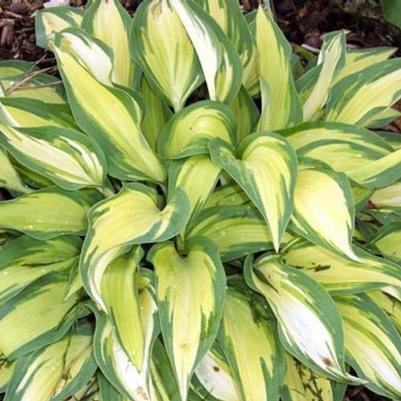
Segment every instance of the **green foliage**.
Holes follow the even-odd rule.
[[[390,107],[401,98],[401,59],[391,59],[394,49],[348,50],[344,31],[327,34],[318,57],[303,68],[301,50],[290,46],[268,9],[260,7],[254,18],[245,18],[235,0],[144,0],[132,19],[117,0],[93,0],[85,10],[57,7],[36,13],[37,42],[55,54],[62,84],[25,62],[0,62],[0,186],[11,196],[0,202],[0,387],[7,401],[279,401],[341,401],[347,385],[362,385],[390,398],[401,399],[401,148],[399,138],[385,131],[385,125],[400,115]]]

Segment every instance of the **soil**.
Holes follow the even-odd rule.
[[[382,17],[378,1],[368,0],[273,0],[273,10],[281,27],[291,42],[300,45],[305,45],[317,49],[321,46],[322,35],[333,30],[344,29],[348,30],[347,40],[350,45],[357,47],[392,46],[398,48],[398,55],[401,55],[401,31],[385,21]],[[34,12],[43,6],[43,0],[0,0],[0,60],[19,59],[34,61],[40,66],[47,67],[55,63],[51,54],[36,46],[34,32]],[[389,399],[374,394],[362,387],[350,387],[344,401],[384,401]],[[245,11],[249,12],[256,8],[260,0],[240,0]],[[129,12],[134,12],[141,0],[127,0],[122,2]],[[72,0],[72,5],[79,7],[84,5],[85,0]],[[0,191],[0,200],[2,195]]]

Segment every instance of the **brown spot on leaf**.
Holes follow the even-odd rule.
[[[216,372],[219,372],[220,370],[220,368],[216,366],[213,366],[213,370]]]
[[[333,365],[331,360],[327,358],[323,358],[323,363],[324,361],[325,365],[331,367],[329,366],[333,366]]]

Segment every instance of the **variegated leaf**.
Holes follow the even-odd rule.
[[[291,52],[291,48],[284,35],[270,14],[265,11],[262,6],[259,6],[256,19],[256,41],[258,52],[258,63],[260,79],[269,95],[262,96],[262,113],[259,122],[258,129],[263,130],[273,130],[280,129],[294,125],[302,121],[302,106],[297,92],[295,86],[290,66]]]
[[[248,24],[244,15],[243,14],[238,1],[234,0],[220,0],[216,1],[212,0],[202,0],[201,2],[204,9],[217,23],[233,44],[239,56],[245,72],[250,66],[254,53],[254,45],[252,36]],[[243,74],[242,80],[243,84],[247,83],[249,78]]]
[[[189,217],[190,211],[189,200],[183,191],[178,189],[170,195],[170,201],[161,211],[159,208],[157,194],[151,188],[141,184],[127,184],[118,195],[103,201],[94,206],[89,213],[89,229],[86,236],[83,247],[80,267],[84,286],[89,295],[95,300],[102,309],[106,310],[101,294],[100,286],[104,271],[112,260],[128,251],[129,245],[164,241],[178,234],[184,227]],[[109,231],[112,225],[113,230]]]
[[[281,240],[291,215],[295,185],[297,174],[297,157],[292,148],[283,137],[270,133],[260,132],[247,137],[241,144],[238,150],[238,160],[229,145],[220,140],[215,140],[210,143],[209,147],[212,159],[217,165],[222,167],[237,183],[249,197],[265,219],[270,229],[276,251],[278,251]]]
[[[102,372],[105,376],[116,388],[121,393],[130,399],[137,401],[150,401],[150,397],[151,385],[149,375],[151,352],[153,344],[160,331],[158,322],[157,307],[152,281],[152,276],[150,271],[142,270],[139,278],[138,295],[138,301],[144,338],[144,348],[142,366],[140,372],[131,361],[121,346],[111,322],[106,315],[96,309],[96,329],[94,341],[94,352],[97,363]]]
[[[234,115],[228,106],[217,102],[209,101],[203,101],[192,104],[174,115],[163,129],[160,135],[158,143],[158,151],[165,157],[169,159],[181,158],[198,154],[208,154],[207,143],[214,138],[219,138],[229,143],[235,143],[235,132],[236,128]]]
[[[33,127],[50,126],[75,128],[76,126],[75,122],[74,122],[68,106],[63,104],[51,104],[32,98],[24,98],[0,97],[0,121],[15,127]]]
[[[369,297],[385,312],[400,333],[401,331],[401,301],[381,291],[369,291]]]
[[[242,83],[244,87],[248,92],[250,96],[257,96],[260,91],[259,82],[258,59],[258,53],[256,45],[254,43],[252,50],[250,58],[247,64],[244,66],[242,76]],[[249,12],[245,17],[250,14]]]
[[[69,397],[82,388],[94,373],[97,367],[92,353],[92,329],[88,324],[75,329],[62,339],[40,350],[19,359],[16,365],[15,371],[9,383],[5,400],[10,401],[62,401]]]
[[[253,294],[248,291],[239,289],[242,284],[236,285],[233,279],[226,295],[223,317],[218,339],[232,372],[239,400],[243,401],[266,400],[278,400],[279,390],[282,383],[285,371],[284,353],[276,333],[276,323],[267,310],[263,300],[259,299],[257,295]]]
[[[142,125],[143,133],[147,141],[153,150],[157,151],[157,143],[160,132],[170,118],[172,114],[166,103],[152,90],[147,80],[143,77],[141,81],[141,98],[144,105],[144,115]]]
[[[101,282],[101,294],[114,327],[116,335],[121,346],[137,369],[141,370],[144,357],[144,338],[140,314],[138,287],[138,279],[137,266],[143,254],[141,247],[135,247],[132,251],[115,259],[107,268]]]
[[[257,107],[250,95],[244,87],[241,87],[237,97],[231,102],[230,107],[234,114],[236,122],[237,127],[236,132],[236,142],[239,143],[248,135],[252,133],[258,122],[259,112]]]
[[[195,375],[192,380],[191,390],[203,398],[207,397],[212,401],[240,401],[233,375],[226,359],[217,343],[215,343],[208,353],[203,358],[199,363],[195,371]]]
[[[319,54],[317,65],[302,76],[301,80],[312,82],[307,87],[305,99],[303,103],[303,117],[304,121],[309,121],[322,109],[329,95],[330,88],[337,74],[342,68],[345,62],[345,35],[344,31],[327,34],[325,36],[322,48]]]
[[[148,255],[148,259],[155,266],[157,296],[158,300],[161,328],[166,348],[179,384],[179,390],[182,400],[186,400],[189,388],[190,379],[197,364],[207,352],[213,343],[218,329],[223,307],[226,282],[224,269],[217,251],[213,244],[204,238],[194,239],[186,243],[186,256],[178,255],[173,242],[168,242],[155,246]],[[203,286],[198,286],[200,281]]]
[[[380,394],[396,399],[401,397],[401,367],[399,362],[401,358],[401,337],[386,314],[365,294],[352,295],[354,296],[340,298],[336,300],[337,307],[342,315],[345,335],[345,344],[348,362],[356,371],[360,377],[368,380],[367,387]]]
[[[401,236],[401,223],[395,222],[384,225],[378,232],[372,241],[372,244],[384,255],[399,262],[401,261],[401,250],[400,246]]]
[[[8,240],[0,250],[0,274],[2,278],[0,286],[0,306],[15,296],[34,281],[52,272],[58,272],[73,269],[78,266],[78,257],[80,250],[81,241],[77,238],[71,236],[59,237],[45,242],[32,239],[26,236],[20,236],[16,238]]]
[[[299,156],[321,161],[331,166],[334,170],[343,172],[353,180],[361,185],[371,188],[381,187],[389,185],[401,177],[400,169],[401,161],[401,151],[393,149],[384,139],[372,132],[365,129],[347,124],[331,122],[315,123],[303,124],[292,129],[281,131],[287,138],[290,144],[296,149]]]
[[[173,106],[176,111],[182,109],[187,99],[191,94],[203,81],[202,71],[194,48],[188,35],[177,13],[173,8],[171,0],[148,0],[141,5],[136,13],[131,33],[131,50],[135,59],[149,81]]]
[[[291,129],[280,131],[294,148],[299,156],[305,157],[323,162],[327,164],[336,171],[343,172],[351,177],[353,172],[365,166],[370,162],[381,158],[390,154],[393,150],[391,146],[383,139],[371,131],[363,128],[347,124],[332,122],[315,122],[300,125]]]
[[[365,124],[367,127],[372,129],[383,128],[390,124],[395,120],[396,120],[401,117],[401,113],[397,110],[391,107],[387,109],[375,116]]]
[[[50,187],[10,200],[0,202],[0,227],[9,230],[14,230],[22,232],[36,239],[49,239],[64,234],[82,234],[86,231],[87,225],[87,213],[91,205],[101,199],[100,193],[91,190],[73,191],[63,191],[55,187]]]
[[[14,159],[13,161],[13,165],[24,182],[33,190],[42,189],[50,187],[54,185],[54,183],[45,177],[29,169]]]
[[[379,159],[372,161],[361,167],[349,173],[351,179],[366,187],[373,188],[384,187],[392,184],[401,178],[401,149],[399,149]]]
[[[31,192],[29,188],[22,180],[17,171],[11,162],[7,154],[4,150],[0,148],[0,164],[2,168],[0,172],[0,187],[9,189],[9,190],[18,192],[19,193],[26,193]]]
[[[5,392],[5,391],[10,380],[14,372],[16,362],[14,361],[9,361],[4,357],[5,356],[0,354],[0,392]]]
[[[354,225],[354,208],[351,188],[347,177],[341,173],[335,173],[328,169],[318,169],[307,166],[298,170],[298,177],[295,189],[294,202],[294,210],[292,218],[292,223],[299,234],[310,241],[335,252],[346,256],[352,260],[359,261],[352,248],[351,244]]]
[[[306,366],[334,380],[351,381],[355,379],[345,371],[344,362],[345,354],[343,338],[343,331],[340,316],[333,301],[326,291],[320,285],[307,275],[299,270],[282,264],[279,257],[265,254],[255,261],[250,256],[245,262],[245,276],[248,283],[252,288],[263,295],[271,307],[278,321],[278,327],[280,339],[287,351],[293,355]]]
[[[76,318],[79,318],[82,313],[76,306],[79,299],[79,293],[64,301],[65,289],[68,279],[68,271],[50,273],[30,284],[15,297],[0,307],[0,332],[8,334],[0,337],[0,350],[4,355],[12,360],[21,355],[27,354],[59,339],[70,327]]]
[[[191,212],[195,212],[199,211],[214,188],[218,179],[220,172],[220,168],[213,163],[208,155],[195,155],[181,161],[174,161],[170,164],[169,171],[169,182],[168,193],[172,193],[177,188],[181,188],[186,194],[190,202],[191,208]]]
[[[364,126],[367,122],[397,101],[401,95],[401,60],[397,59],[393,59],[380,62],[365,68],[362,72],[349,75],[344,78],[333,87],[330,98],[327,104],[325,119],[329,121],[335,121]]]
[[[19,129],[0,123],[0,143],[22,164],[48,178],[61,187],[67,190],[72,190],[91,186],[102,187],[105,179],[105,158],[101,150],[93,139],[73,129],[56,127],[21,128]]]
[[[154,343],[150,369],[151,377],[150,381],[151,385],[151,401],[182,401],[179,392],[174,372],[168,357],[165,347],[160,339],[156,339]],[[189,401],[194,401],[191,394],[189,397]]]
[[[51,75],[39,72],[32,63],[21,60],[8,60],[6,61],[0,61],[0,86],[7,97],[29,98],[52,104],[65,104],[65,95],[61,84],[59,83],[57,78]],[[11,88],[22,81],[31,71],[35,72],[34,76],[22,86],[21,84],[16,91]]]
[[[102,84],[71,55],[61,47],[54,48],[60,71],[67,93],[72,111],[79,126],[96,140],[104,151],[107,158],[109,174],[121,179],[148,179],[158,181],[163,181],[165,177],[164,169],[159,159],[146,142],[141,130],[142,112],[136,99],[123,89],[109,87]],[[112,0],[100,4],[114,4]]]
[[[350,294],[368,291],[372,289],[393,286],[401,295],[401,267],[389,260],[372,255],[360,248],[354,246],[355,254],[360,258],[360,264],[340,256],[316,245],[301,240],[292,244],[286,252],[284,258],[289,265],[299,268],[323,286],[332,294]]]
[[[335,82],[337,82],[349,75],[362,71],[366,68],[379,62],[384,61],[391,57],[396,51],[396,48],[386,47],[376,47],[372,48],[352,49],[347,49],[345,60],[345,64],[341,71],[336,75]]]
[[[342,401],[346,389],[346,385],[333,382],[323,377],[316,375],[314,371],[304,366],[291,356],[287,355],[287,370],[281,396],[282,401]]]
[[[374,206],[378,208],[401,208],[401,181],[396,183],[376,190],[373,194],[370,199]]]
[[[35,27],[36,43],[39,47],[46,48],[51,48],[54,38],[54,34],[60,32],[65,29],[71,27],[79,27],[82,21],[84,12],[80,8],[64,7],[51,7],[49,8],[44,8],[37,11],[35,15]]]
[[[232,185],[227,185],[217,188],[209,197],[204,205],[204,209],[211,208],[217,206],[243,206],[247,205],[250,206],[251,202],[249,198],[242,190],[239,186],[234,184]]]
[[[118,0],[92,0],[89,7],[85,12],[81,26],[94,37],[100,40],[112,50],[113,62],[112,81],[123,86],[132,87],[134,83],[136,69],[134,64],[130,57],[129,40],[129,31],[131,24],[131,17]]]
[[[189,238],[200,236],[207,238],[213,241],[218,249],[223,261],[230,261],[247,255],[256,252],[274,249],[271,234],[262,217],[256,210],[247,206],[219,206],[207,208],[200,212],[189,228],[186,236]],[[293,237],[289,234],[285,233],[283,237],[283,242],[286,243]]]
[[[235,97],[240,89],[242,70],[241,60],[233,44],[218,25],[197,3],[192,0],[170,0],[182,23],[196,51],[207,85],[210,99],[222,102],[230,103]]]
[[[76,28],[70,28],[64,30],[57,35],[56,40],[56,45],[72,56],[96,78],[99,82],[112,87],[111,77],[113,66],[113,57],[110,48],[106,47],[102,42],[91,37],[87,32],[82,29]]]

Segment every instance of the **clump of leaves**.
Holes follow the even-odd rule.
[[[0,203],[1,246],[0,251],[0,385],[7,401],[120,400],[143,401],[262,401],[341,400],[347,385],[363,384],[373,391],[395,399],[401,399],[401,215],[401,137],[380,129],[399,115],[390,106],[401,97],[401,59],[390,59],[395,49],[347,50],[344,31],[327,34],[319,55],[304,67],[273,19],[270,10],[260,7],[257,13],[244,16],[235,0],[144,0],[132,20],[116,0],[93,0],[86,10],[51,7],[36,14],[37,42],[54,53],[62,81],[36,70],[31,64],[13,61],[0,63],[1,94],[0,105],[1,182],[12,198]]]

